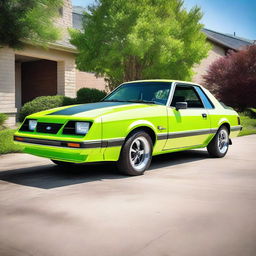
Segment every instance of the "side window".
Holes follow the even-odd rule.
[[[195,87],[195,88],[197,92],[200,96],[204,104],[205,108],[209,109],[213,109],[214,107],[213,103],[212,103],[204,92],[200,87],[196,86]]]
[[[188,108],[204,108],[204,106],[201,100],[193,86],[188,86],[184,85],[184,86],[181,85],[177,85],[175,90],[171,106],[175,107],[177,101],[178,102],[187,102],[188,106]]]

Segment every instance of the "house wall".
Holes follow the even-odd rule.
[[[95,88],[101,90],[105,90],[105,81],[103,77],[96,77],[94,73],[83,72],[78,70],[76,70],[76,90],[80,90],[79,89],[84,87],[91,88]]]
[[[15,106],[15,57],[14,52],[11,48],[3,47],[5,48],[0,48],[0,113],[4,113],[8,114],[9,117],[7,121],[6,120],[6,125],[11,126],[15,125],[16,114],[17,110]]]
[[[60,29],[61,27],[62,37],[61,41],[68,42],[69,42],[69,40],[70,36],[67,28],[71,28],[72,26],[72,4],[70,0],[64,0],[63,2],[62,13],[59,18],[56,19],[55,23]]]
[[[19,62],[15,62],[15,106],[17,109],[17,111],[19,111],[22,105],[21,100],[21,63]]]
[[[20,92],[21,88],[20,83],[20,68],[17,62],[15,68],[15,54],[23,56],[33,57],[35,58],[47,60],[52,60],[57,62],[57,94],[63,95],[71,97],[76,97],[76,84],[75,75],[76,71],[75,66],[75,57],[74,53],[66,52],[60,50],[48,49],[28,45],[21,50],[16,50],[6,47],[0,49],[0,113],[6,113],[9,117],[5,125],[14,126],[16,122],[17,107],[20,108],[20,100],[21,96]],[[17,73],[14,73],[16,69]]]
[[[56,61],[57,63],[57,93],[63,95],[71,97],[75,97],[76,95],[75,78],[75,57],[74,53],[65,52],[60,50],[48,49],[32,46],[27,45],[24,49],[15,51],[16,54],[26,56],[38,58],[40,59]]]
[[[195,64],[194,70],[195,74],[193,78],[193,82],[204,85],[204,82],[203,77],[207,72],[209,68],[209,67],[213,62],[221,57],[225,56],[225,49],[216,44],[212,44],[212,48],[213,47],[210,51],[209,50],[208,57],[202,60],[200,64],[196,65]]]

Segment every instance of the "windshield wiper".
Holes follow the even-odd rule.
[[[110,99],[112,100],[103,100],[103,102],[128,102],[126,101],[114,99]]]
[[[139,103],[154,104],[156,104],[156,102],[152,101],[138,100],[121,100],[115,99],[112,99],[108,100],[102,100],[105,102],[126,102]]]
[[[151,104],[155,104],[157,103],[153,101],[139,100],[127,100],[127,102],[141,103]]]

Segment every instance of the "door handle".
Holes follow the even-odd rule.
[[[202,117],[205,118],[207,118],[207,114],[206,113],[202,113]]]

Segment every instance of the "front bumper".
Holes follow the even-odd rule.
[[[23,146],[23,152],[38,156],[56,160],[77,163],[93,162],[108,161],[117,161],[118,159],[122,144],[125,139],[113,140],[108,140],[72,141],[66,141],[50,139],[43,139],[39,138],[22,136],[16,134],[14,137],[14,142],[18,144]],[[72,147],[70,145],[71,143]]]
[[[68,162],[76,163],[95,162],[104,161],[103,152],[101,148],[85,149],[75,148],[71,148],[52,146],[35,144],[23,142],[15,141],[15,143],[16,143],[23,146],[23,152],[26,153],[41,157],[49,158],[50,159]]]
[[[101,148],[102,146],[102,141],[99,140],[95,141],[78,142],[76,141],[66,141],[47,139],[34,138],[28,137],[18,136],[14,135],[14,141],[22,142],[27,143],[43,145],[61,147],[66,147],[71,148],[69,147],[76,148]],[[69,146],[72,145],[73,143],[73,146]]]

